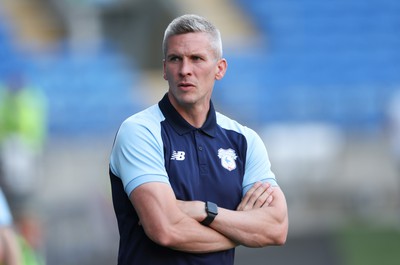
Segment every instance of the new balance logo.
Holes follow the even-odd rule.
[[[176,160],[181,161],[185,160],[185,152],[183,151],[173,151],[171,158],[171,160]]]

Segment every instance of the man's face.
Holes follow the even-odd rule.
[[[211,96],[215,80],[221,79],[226,71],[226,61],[223,59],[217,59],[212,48],[209,35],[205,33],[188,33],[172,36],[168,39],[166,55],[164,62],[164,79],[168,81],[169,87],[169,96],[172,104],[178,109],[182,108],[187,109],[193,108],[197,106],[202,106],[207,107],[209,103]]]

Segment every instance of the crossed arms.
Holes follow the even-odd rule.
[[[205,253],[226,250],[241,245],[249,247],[262,247],[272,245],[281,245],[285,243],[288,229],[288,220],[286,200],[282,191],[279,187],[272,187],[268,184],[257,183],[248,191],[235,211],[219,207],[219,213],[208,228],[199,223],[206,217],[204,202],[198,201],[180,201],[176,199],[173,190],[168,184],[157,182],[150,182],[137,187],[129,196],[138,214],[145,232],[149,238],[158,244],[176,250],[195,253]]]

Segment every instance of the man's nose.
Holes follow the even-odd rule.
[[[181,75],[183,76],[190,75],[192,72],[192,66],[190,60],[186,59],[183,59],[181,63],[180,72]]]

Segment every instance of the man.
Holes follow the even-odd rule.
[[[227,68],[227,62],[222,57],[222,47],[220,33],[210,22],[196,15],[185,15],[175,19],[166,29],[163,42],[164,62],[164,79],[168,81],[169,91],[158,104],[128,118],[121,126],[116,137],[110,159],[110,174],[114,206],[120,232],[119,265],[136,264],[146,265],[169,264],[173,265],[194,264],[213,264],[225,265],[234,263],[234,248],[239,245],[258,247],[285,244],[288,227],[287,207],[283,193],[276,183],[265,147],[258,135],[252,130],[215,111],[211,98],[215,81],[223,78]]]

